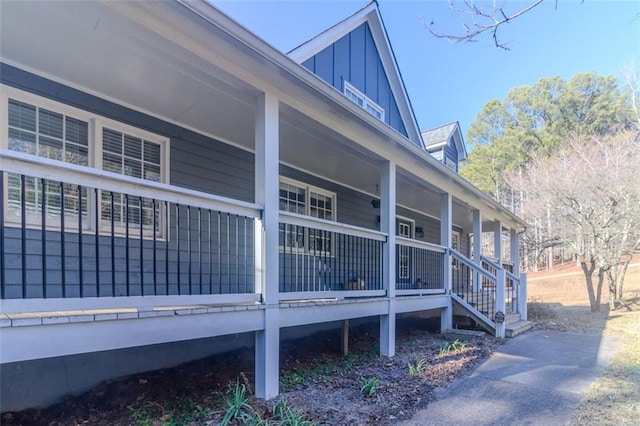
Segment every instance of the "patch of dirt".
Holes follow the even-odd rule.
[[[347,425],[386,425],[411,416],[415,411],[426,406],[432,399],[432,389],[447,382],[490,354],[497,343],[492,337],[476,338],[454,349],[442,336],[429,331],[429,323],[424,320],[404,320],[398,322],[396,357],[378,357],[378,329],[374,326],[354,327],[350,332],[349,355],[341,356],[340,331],[324,332],[307,338],[282,342],[281,347],[281,395],[273,401],[266,402],[248,398],[255,412],[264,419],[270,417],[276,403],[283,398],[288,406],[316,424]],[[224,415],[229,386],[237,380],[246,387],[248,395],[252,394],[254,354],[252,349],[245,349],[172,368],[128,376],[108,381],[82,395],[67,398],[64,402],[45,409],[1,414],[2,425],[212,425],[219,424]],[[361,391],[367,381],[375,390],[368,393]],[[410,374],[409,363],[420,371]]]

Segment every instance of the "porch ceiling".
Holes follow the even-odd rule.
[[[253,150],[254,139],[253,122],[256,94],[255,89],[238,79],[137,24],[100,2],[43,2],[0,2],[0,54],[3,60],[96,95],[219,138]]]

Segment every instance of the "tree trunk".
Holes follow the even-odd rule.
[[[589,262],[589,266],[587,266],[587,262],[583,260],[580,261],[580,265],[585,275],[585,277],[591,310],[591,312],[600,312],[600,307],[599,303],[596,299],[596,295],[594,290],[593,283],[592,275],[595,268],[595,262],[592,258]]]
[[[628,260],[623,264],[622,269],[618,278],[617,289],[617,297],[620,302],[623,298],[623,292],[624,280],[627,270],[628,267],[632,259],[631,255]]]
[[[602,289],[604,281],[605,274],[603,269],[601,268],[600,267],[598,274],[598,281],[596,293],[596,297],[597,309],[594,311],[592,308],[592,312],[601,312],[600,311],[601,303]]]

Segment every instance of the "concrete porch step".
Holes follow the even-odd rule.
[[[521,321],[514,322],[506,326],[505,335],[507,338],[511,338],[523,333],[529,330],[533,327],[533,323],[531,321],[527,321],[519,320]]]
[[[521,317],[519,313],[510,313],[505,316],[505,324],[507,327],[511,324],[515,323],[519,321]]]

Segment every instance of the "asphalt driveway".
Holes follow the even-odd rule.
[[[436,400],[409,420],[399,424],[412,425],[563,425],[570,421],[573,411],[592,382],[600,375],[622,343],[622,338],[592,334],[581,334],[539,330],[527,333],[510,340],[470,373],[455,380],[445,387],[436,390]]]

